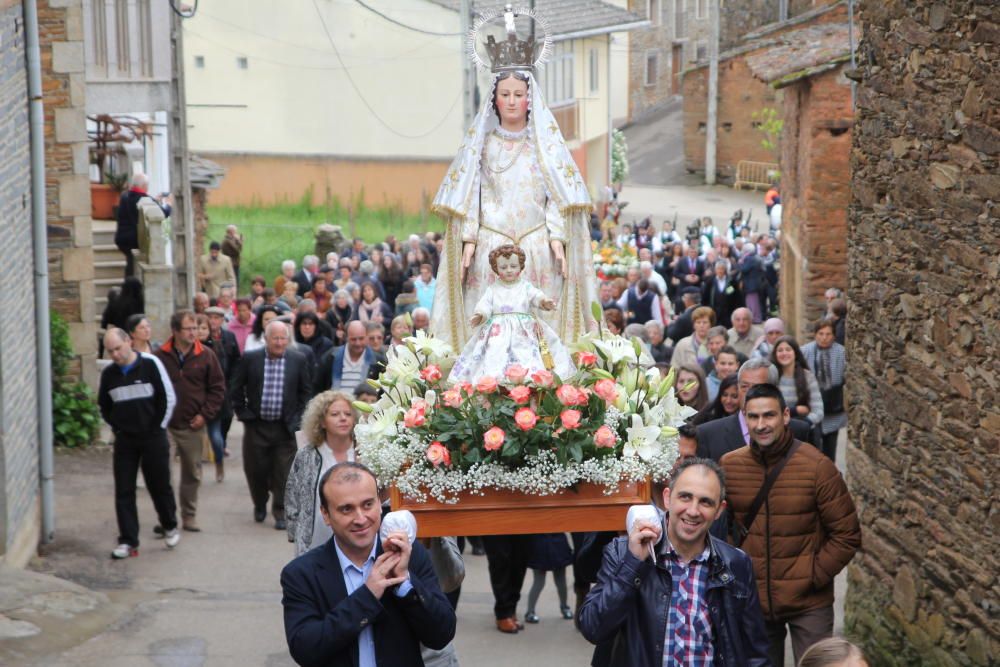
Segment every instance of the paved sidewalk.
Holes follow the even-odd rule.
[[[0,664],[54,667],[101,667],[292,666],[284,638],[278,577],[282,566],[292,557],[292,546],[271,522],[255,524],[240,459],[240,425],[236,423],[230,436],[225,483],[216,484],[212,466],[206,466],[199,504],[200,533],[184,533],[180,545],[172,552],[151,534],[156,517],[146,491],[139,489],[140,556],[118,562],[108,558],[116,538],[110,448],[102,447],[80,452],[59,452],[56,459],[57,526],[56,539],[31,566],[36,572],[0,572]],[[543,622],[514,637],[495,631],[485,558],[467,555],[467,577],[459,607],[457,649],[462,665],[544,664],[548,667],[589,665],[591,646],[574,630],[572,622],[557,618],[558,601],[551,581],[543,593],[538,611]],[[25,622],[40,630],[31,636],[12,638],[5,631],[33,631]]]

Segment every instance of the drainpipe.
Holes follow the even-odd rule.
[[[37,395],[40,480],[42,522],[41,529],[42,544],[50,543],[54,536],[54,468],[50,339],[49,294],[45,181],[44,124],[37,7],[35,0],[22,0],[24,18],[29,104],[32,225],[36,340]]]

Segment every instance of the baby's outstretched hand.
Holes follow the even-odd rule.
[[[482,314],[477,313],[471,318],[470,318],[469,322],[471,326],[478,326],[483,322],[484,318]]]
[[[540,301],[539,307],[544,310],[551,311],[556,309],[556,305],[555,301],[549,298],[545,298]]]

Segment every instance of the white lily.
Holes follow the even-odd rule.
[[[418,376],[420,369],[420,361],[414,352],[405,346],[393,346],[388,349],[386,353],[387,361],[384,374],[388,379],[401,381],[405,383],[412,381]]]
[[[403,342],[413,346],[414,349],[430,357],[444,357],[452,353],[450,346],[445,342],[428,335],[422,330],[418,330],[415,336],[404,338]]]
[[[370,442],[394,435],[398,432],[398,418],[401,408],[393,404],[386,406],[382,409],[375,408],[364,421],[354,428],[359,440]]]
[[[603,340],[599,339],[593,339],[594,346],[602,352],[607,358],[609,364],[613,365],[623,360],[632,360],[636,358],[635,351],[631,342],[619,336],[611,336]]]
[[[634,455],[644,460],[650,460],[655,453],[658,439],[660,435],[660,427],[655,425],[644,427],[642,418],[637,414],[632,414],[632,426],[626,429],[626,442],[623,448],[623,453],[626,457]]]

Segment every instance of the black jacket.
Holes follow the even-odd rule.
[[[588,595],[580,611],[579,626],[584,637],[595,644],[612,641],[610,665],[617,667],[662,666],[665,634],[671,595],[670,569],[662,563],[654,565],[650,559],[638,561],[628,549],[627,537],[618,537],[606,547],[597,583]],[[767,667],[771,665],[768,655],[769,644],[750,559],[746,554],[709,535],[710,545],[709,570],[706,594],[714,635],[714,664],[718,667]],[[660,556],[664,555],[668,542],[664,539],[657,548]]]
[[[722,457],[727,453],[740,448],[746,445],[739,422],[739,414],[734,414],[727,417],[710,421],[697,426],[697,456],[720,462]],[[793,417],[788,425],[796,439],[819,446],[816,441],[814,429],[810,423]]]
[[[216,341],[211,335],[206,342],[206,346],[213,350],[215,353],[223,372],[226,381],[227,389],[231,381],[231,379],[240,358],[240,353],[238,344],[234,334],[224,328],[221,332],[221,341]]]
[[[259,420],[264,377],[264,362],[266,351],[263,347],[245,353],[236,368],[230,388],[230,397],[234,413],[243,423]],[[281,418],[290,436],[299,429],[304,408],[311,397],[311,371],[308,360],[294,349],[287,348],[285,354],[284,376]]]
[[[117,223],[114,242],[117,247],[124,251],[138,248],[138,201],[148,194],[131,189],[121,194],[117,215]]]
[[[139,354],[135,363],[124,374],[118,365],[112,363],[101,372],[98,396],[98,403],[102,417],[116,435],[138,436],[146,434],[162,433],[167,426],[176,402],[173,386],[163,365],[153,355]]]
[[[679,315],[673,323],[668,326],[665,335],[668,338],[676,345],[680,340],[693,334],[694,330],[692,316],[693,310],[698,306],[692,306]]]
[[[282,570],[280,580],[283,593],[284,625],[289,652],[297,664],[309,667],[353,667],[358,664],[358,636],[369,624],[372,630],[376,664],[395,667],[423,667],[420,644],[440,651],[454,638],[456,623],[455,613],[439,587],[428,553],[419,542],[413,544],[408,568],[412,590],[404,597],[397,596],[395,588],[387,589],[379,601],[363,584],[349,596],[332,537],[326,544],[311,550],[293,560]],[[382,554],[380,539],[376,548],[376,557]]]

